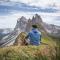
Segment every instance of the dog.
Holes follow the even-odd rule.
[[[26,34],[25,32],[21,32],[17,37],[15,41],[14,45],[28,45],[26,38],[25,40]]]

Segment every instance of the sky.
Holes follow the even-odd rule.
[[[13,1],[20,2],[28,4],[37,6],[44,5],[44,6],[50,4],[51,4],[51,5],[55,3],[56,5],[60,6],[60,0],[10,0]]]
[[[51,24],[59,25],[60,27],[60,12],[51,13],[53,12],[50,13],[46,12],[47,13],[43,12],[31,12],[27,11],[29,12],[24,12],[24,10],[22,11],[18,11],[17,9],[17,12],[14,12],[14,10],[10,11],[12,12],[12,14],[8,13],[9,14],[2,13],[4,14],[2,15],[1,10],[1,6],[0,8],[0,28],[14,28],[16,24],[18,18],[22,17],[20,16],[25,16],[28,20],[28,18],[32,18],[32,17],[35,13],[39,13],[37,14],[41,15],[42,18],[44,22]],[[50,5],[54,5],[60,9],[60,0],[9,0],[13,2],[18,2],[27,4],[29,6],[29,5],[32,6],[42,7],[45,8]],[[21,9],[26,9],[24,7],[20,6],[21,7],[23,8]],[[26,7],[29,9],[30,7]],[[0,0],[1,2],[2,0]],[[37,9],[39,9],[38,7]],[[6,9],[4,10],[6,11]],[[4,1],[6,0],[3,0]],[[11,4],[10,3],[10,5],[11,5]],[[5,5],[4,4],[4,6],[5,6]],[[8,5],[7,4],[7,6],[8,6]],[[3,12],[3,9],[2,11]],[[7,13],[8,12],[6,12],[6,13]]]

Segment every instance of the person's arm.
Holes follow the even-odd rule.
[[[28,34],[25,38],[26,44],[28,45],[29,44],[28,40],[29,36],[29,32]]]
[[[41,34],[40,36],[40,44],[41,42]]]
[[[28,33],[28,35],[24,38],[27,39],[28,39],[30,35],[30,33]]]
[[[42,36],[40,32],[40,44],[41,42]]]

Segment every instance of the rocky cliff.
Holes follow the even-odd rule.
[[[20,30],[20,32],[25,31],[25,30],[27,23],[27,19],[23,16],[17,20],[17,23],[14,30]]]

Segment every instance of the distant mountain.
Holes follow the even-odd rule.
[[[60,38],[60,26],[57,26],[52,24],[48,24],[44,23],[44,26],[46,30],[49,34],[50,35],[55,37]]]
[[[13,28],[0,28],[0,33],[4,34],[11,33],[13,30]]]
[[[5,36],[12,32],[14,30],[10,28],[6,28],[4,29],[0,29],[0,40]]]

